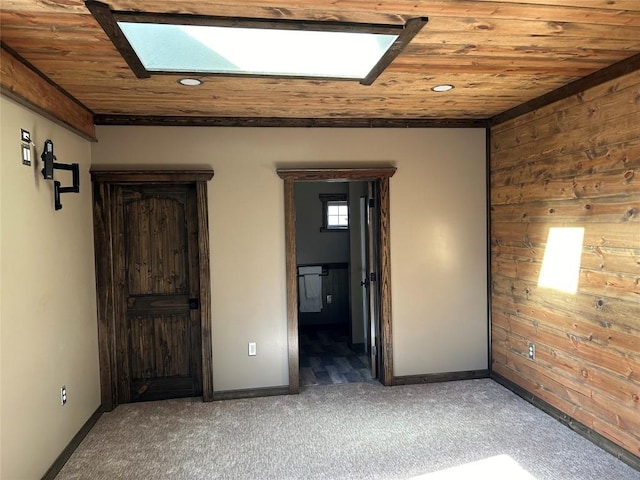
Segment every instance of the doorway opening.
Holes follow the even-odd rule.
[[[289,377],[289,393],[298,393],[300,385],[308,385],[376,380],[385,385],[390,385],[393,379],[392,356],[389,242],[389,178],[396,172],[393,166],[373,169],[279,169],[278,174],[284,179],[287,281],[287,314]],[[345,200],[348,210],[335,209]],[[315,213],[306,210],[309,204]],[[350,217],[346,223],[343,215]]]
[[[296,259],[298,286],[299,369],[301,386],[347,383],[374,382],[377,378],[377,317],[378,283],[369,279],[379,270],[376,259],[378,205],[375,199],[375,182],[296,182],[294,187],[296,211]]]

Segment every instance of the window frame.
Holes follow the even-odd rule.
[[[332,193],[330,194],[318,194],[322,205],[322,226],[320,229],[321,232],[348,232],[350,227],[350,215],[348,210],[347,217],[347,226],[328,225],[328,208],[330,203],[340,202],[344,202],[349,209],[348,195],[345,193]]]

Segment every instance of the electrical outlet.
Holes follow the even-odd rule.
[[[330,294],[326,296],[326,302],[327,304],[331,304],[332,302],[332,295]]]
[[[528,353],[529,359],[535,359],[535,346],[533,343],[529,343],[529,351]]]
[[[248,347],[248,355],[251,356],[255,356],[257,355],[257,351],[256,344],[255,342],[249,342]]]
[[[67,392],[66,387],[67,386],[63,385],[60,390],[60,395],[61,405],[63,406],[66,404],[67,400]]]

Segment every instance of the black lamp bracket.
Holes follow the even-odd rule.
[[[53,152],[53,142],[49,139],[45,141],[43,152],[41,158],[44,164],[42,171],[43,177],[48,180],[54,180],[54,192],[55,210],[63,209],[60,199],[61,193],[79,193],[79,164],[75,163],[69,164],[60,163],[56,162],[57,159]],[[66,170],[72,172],[72,186],[62,187],[60,182],[54,179],[54,170]]]

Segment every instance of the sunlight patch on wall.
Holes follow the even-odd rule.
[[[584,227],[556,227],[549,230],[548,238],[538,282],[538,286],[549,288],[568,293],[576,293],[578,288],[579,273],[584,235]]]
[[[449,480],[472,479],[480,479],[489,478],[493,480],[537,480],[509,455],[503,454],[477,461],[431,473],[429,473],[411,478],[411,480]]]

